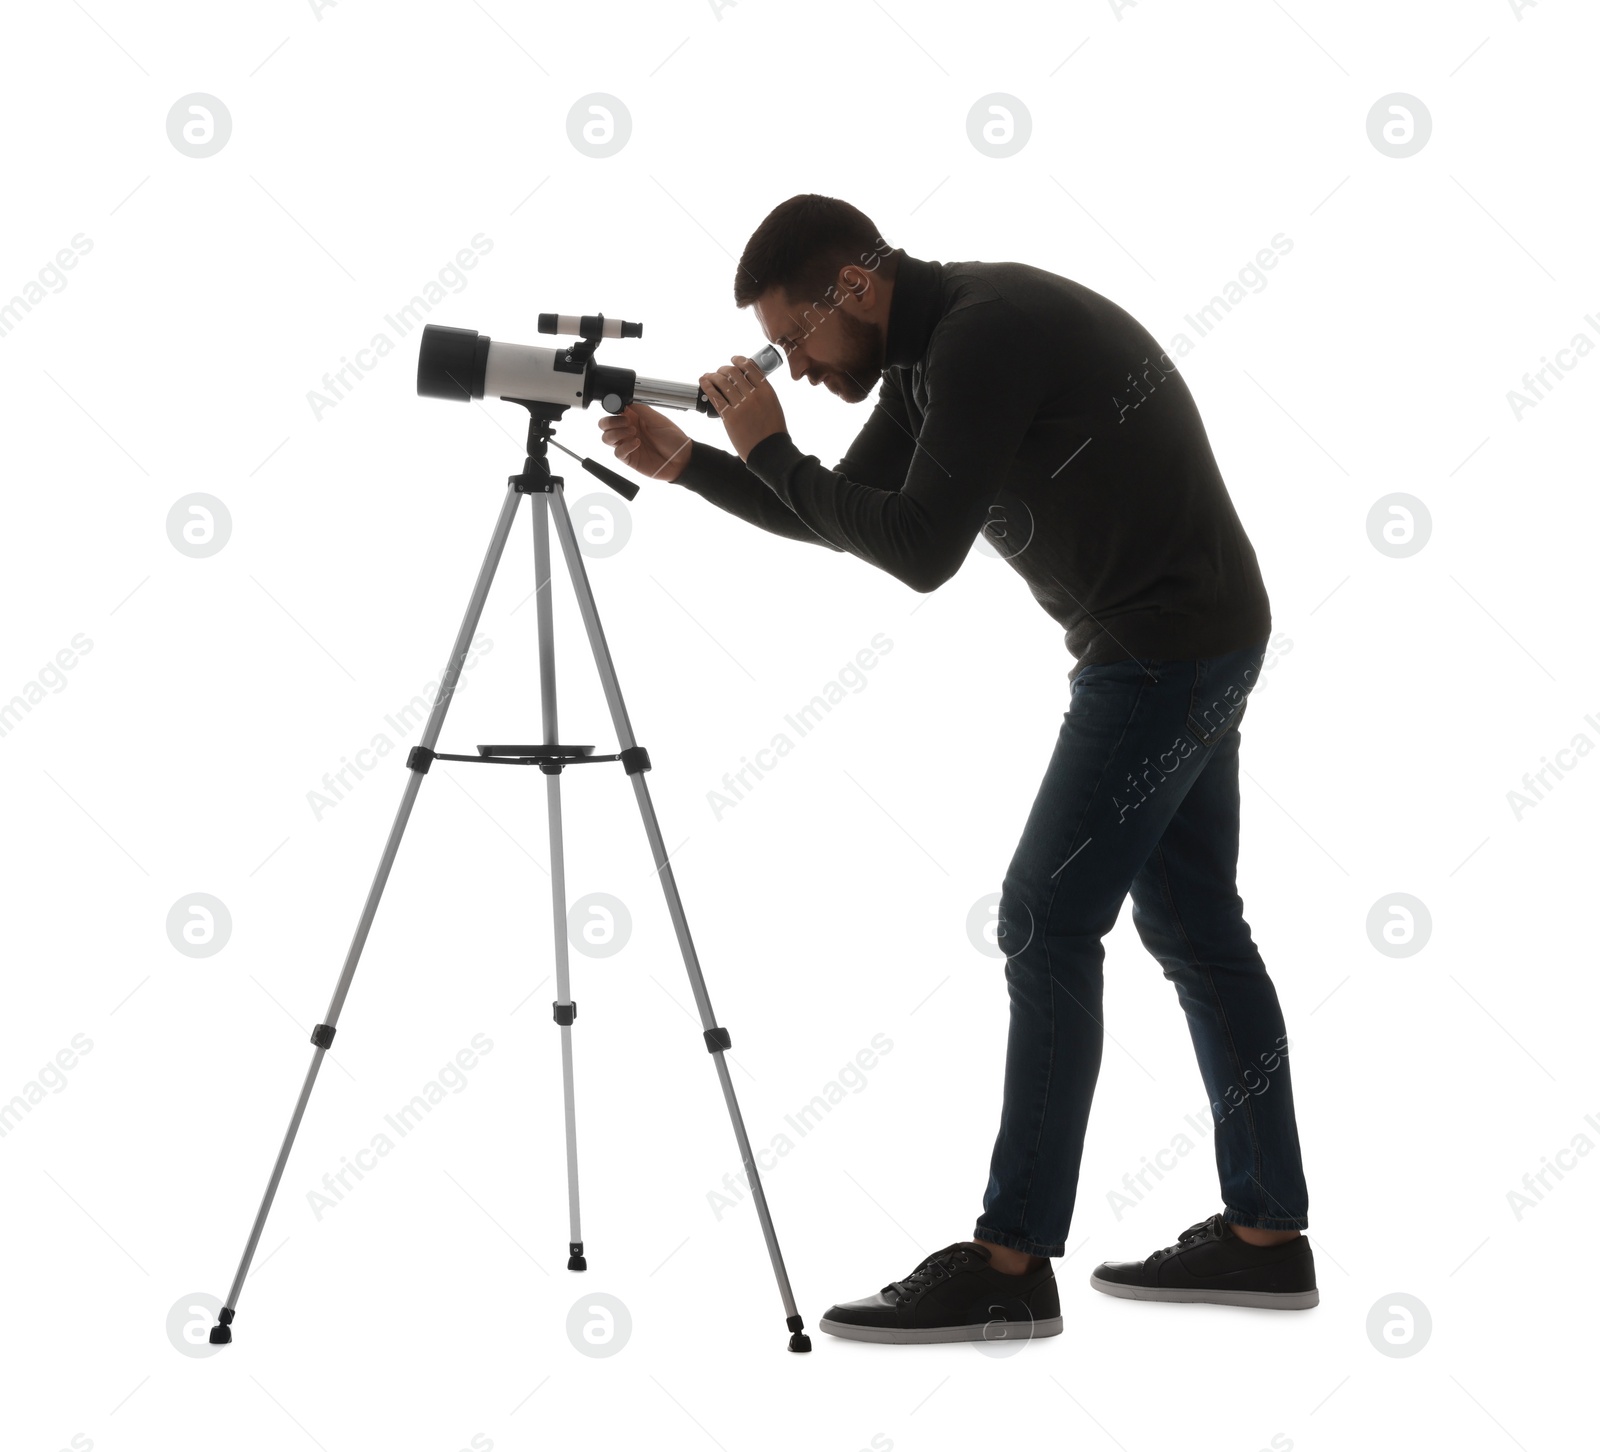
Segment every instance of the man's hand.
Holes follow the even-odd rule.
[[[742,460],[747,460],[752,449],[765,438],[786,430],[786,421],[775,390],[757,365],[743,355],[734,355],[729,365],[700,377],[699,384],[724,424],[731,444]]]
[[[633,403],[626,406],[620,414],[602,416],[599,420],[603,443],[613,449],[618,460],[641,474],[669,482],[676,480],[687,465],[691,449],[691,440],[676,424],[648,405]]]

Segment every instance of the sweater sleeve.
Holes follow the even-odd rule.
[[[675,482],[737,517],[775,534],[836,550],[841,548],[820,537],[781,500],[736,455],[695,440],[691,448],[687,464]]]
[[[871,467],[890,447],[894,420],[882,401],[838,471],[824,468],[815,456],[802,454],[785,431],[763,440],[750,451],[749,467],[796,516],[825,540],[888,572],[920,593],[935,589],[959,570],[1033,418],[1040,398],[1037,371],[1007,366],[1029,324],[1008,301],[996,297],[975,302],[946,315],[934,329],[924,366],[927,401],[920,429],[912,439],[902,411],[898,423],[905,436],[899,447],[906,464],[896,481],[892,469]],[[853,463],[870,477],[851,478]],[[866,439],[876,423],[875,440]]]

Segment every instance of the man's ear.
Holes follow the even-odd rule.
[[[840,270],[838,286],[839,294],[851,296],[858,304],[867,304],[874,287],[872,275],[854,264],[847,264]]]

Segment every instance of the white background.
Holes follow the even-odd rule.
[[[7,965],[0,1096],[22,1095],[78,1034],[90,1043],[2,1137],[7,1447],[54,1448],[961,1448],[1569,1447],[1585,1436],[1600,1155],[1576,1156],[1518,1211],[1507,1196],[1579,1137],[1600,1145],[1592,1039],[1592,753],[1518,817],[1506,794],[1579,735],[1600,742],[1600,680],[1593,662],[1593,353],[1518,417],[1506,395],[1600,313],[1592,234],[1594,16],[1575,3],[1112,5],[704,4],[123,5],[87,0],[8,15],[2,298],[49,279],[0,343],[7,465],[0,701],[43,687],[0,737]],[[417,399],[414,332],[318,417],[309,396],[480,233],[493,244],[428,317],[531,343],[538,311],[601,311],[646,323],[643,341],[605,345],[611,363],[687,379],[760,341],[730,298],[734,259],[768,209],[800,190],[848,197],[915,256],[1030,261],[1101,290],[1167,341],[1279,232],[1293,250],[1181,363],[1266,576],[1281,648],[1245,723],[1241,892],[1289,1018],[1323,1304],[1305,1316],[1132,1304],[1089,1291],[1097,1260],[1143,1256],[1219,1206],[1204,1143],[1129,1210],[1107,1198],[1205,1104],[1180,1010],[1125,918],[1107,943],[1108,1043],[1061,1282],[1066,1333],[1011,1354],[847,1344],[814,1331],[829,1302],[867,1294],[973,1228],[997,1121],[1007,1010],[1001,963],[968,939],[968,912],[998,889],[1066,706],[1070,657],[1014,572],[984,551],[926,598],[851,558],[760,533],[679,489],[646,486],[630,508],[569,465],[571,500],[601,493],[629,542],[588,565],[754,1141],[764,1146],[879,1033],[893,1046],[766,1181],[814,1353],[791,1357],[752,1205],[709,1200],[738,1160],[633,801],[619,767],[566,773],[569,889],[623,900],[633,934],[612,958],[573,957],[587,1277],[569,1276],[542,776],[439,764],[427,781],[223,1352],[186,1357],[168,1336],[226,1292],[404,781],[404,742],[319,819],[307,798],[441,667],[525,433],[521,409]],[[481,627],[491,644],[450,713],[443,748],[538,737],[531,543],[524,509]],[[707,796],[882,631],[893,648],[811,735],[719,821]],[[308,1196],[479,1033],[494,1045],[425,1121],[319,1219]],[[556,591],[563,738],[615,746],[560,563]],[[781,382],[795,439],[833,464],[867,412]],[[615,1356],[583,1356],[567,1335],[568,1310],[593,1291],[619,1299],[633,1328]],[[1426,104],[1432,138],[1403,160],[1368,140],[1368,111],[1396,91]],[[1432,937],[1409,958],[1374,949],[1368,912],[1397,891],[1427,905]],[[973,103],[998,91],[1027,107],[1029,143],[998,160],[968,140]],[[195,492],[227,506],[227,546],[193,559],[168,541],[168,511]],[[1427,1306],[1433,1333],[1415,1356],[1379,1355],[1366,1318],[1398,1292]],[[599,160],[568,140],[568,112],[595,91],[627,107],[628,144]],[[1367,514],[1392,492],[1424,502],[1432,535],[1405,559],[1373,547]],[[227,905],[232,935],[208,958],[174,949],[167,914],[197,892]],[[224,103],[232,135],[204,159],[168,139],[168,112],[194,92]],[[596,447],[594,411],[561,427],[574,447]],[[48,268],[79,233],[92,244],[65,273]]]

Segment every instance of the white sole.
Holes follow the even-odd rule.
[[[818,1324],[820,1330],[841,1338],[883,1344],[928,1344],[970,1341],[985,1341],[997,1344],[1010,1341],[1021,1341],[1061,1334],[1063,1330],[1063,1318],[1059,1316],[1030,1322],[994,1322],[942,1327],[910,1329],[862,1326],[833,1320],[824,1315]]]
[[[1317,1289],[1294,1293],[1279,1293],[1214,1290],[1190,1288],[1152,1288],[1122,1284],[1105,1280],[1092,1272],[1090,1279],[1091,1287],[1104,1294],[1120,1298],[1152,1302],[1215,1304],[1263,1309],[1299,1310],[1312,1308],[1320,1303]]]

